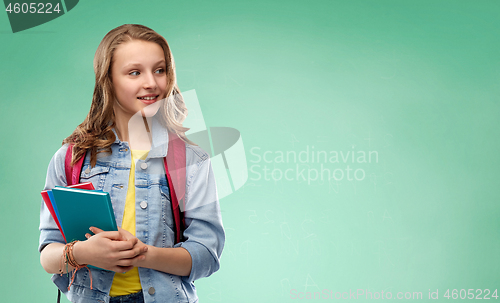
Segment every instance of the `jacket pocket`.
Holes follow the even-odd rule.
[[[93,185],[96,190],[101,190],[103,189],[106,177],[110,169],[108,166],[102,166],[96,165],[95,167],[91,168],[90,164],[86,164],[82,167],[82,171],[80,177],[80,182],[83,183],[88,182],[92,182]]]

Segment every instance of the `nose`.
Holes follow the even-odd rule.
[[[156,89],[157,85],[156,79],[152,73],[145,73],[144,75],[144,79],[143,88],[146,89]]]

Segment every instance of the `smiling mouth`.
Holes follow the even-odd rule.
[[[154,96],[148,97],[138,97],[138,99],[143,100],[150,101],[154,100],[160,96],[158,95]]]

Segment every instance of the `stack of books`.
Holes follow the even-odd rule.
[[[85,234],[90,232],[89,227],[93,226],[101,229],[105,231],[118,231],[117,226],[110,198],[109,193],[94,189],[92,182],[82,183],[66,187],[61,187],[57,186],[51,190],[45,190],[41,192],[44,201],[66,242],[68,243],[77,240],[83,241],[86,240]]]

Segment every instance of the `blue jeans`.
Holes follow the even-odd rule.
[[[122,296],[112,297],[111,298],[109,302],[110,303],[144,303],[143,293],[142,290],[140,292],[132,294]]]

